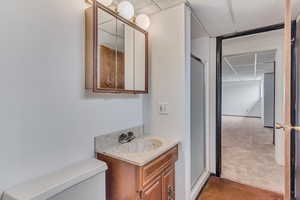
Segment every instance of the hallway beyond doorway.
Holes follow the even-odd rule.
[[[282,193],[283,191],[283,167],[276,163],[275,158],[275,147],[273,144],[273,129],[264,127],[261,118],[256,118],[240,117],[222,116],[222,177],[234,181],[244,184],[271,191]]]

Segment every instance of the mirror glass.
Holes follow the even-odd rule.
[[[116,84],[116,88],[119,89],[125,89],[125,79],[124,75],[125,71],[125,42],[124,44],[125,38],[124,30],[125,25],[121,21],[117,20],[116,31],[116,44],[117,42],[116,49],[116,68],[115,72],[116,78],[115,76]]]
[[[145,40],[146,42],[145,34],[139,31],[135,30],[135,43],[134,41],[135,47],[135,71],[134,75],[135,79],[134,78],[135,86],[135,90],[138,91],[145,91],[146,89],[146,45]]]
[[[96,74],[97,89],[113,91],[113,90],[122,91],[139,91],[141,92],[146,90],[145,78],[146,70],[146,48],[145,33],[139,31],[112,14],[98,7],[98,30],[97,34],[98,38],[97,45],[97,76]]]
[[[117,35],[116,31],[116,27],[117,21],[115,17],[104,11],[98,8],[98,41],[97,62],[98,60],[97,67],[97,87],[103,89],[112,89],[116,88],[116,55],[115,57],[116,51],[117,42],[116,35]]]
[[[125,69],[125,86],[126,90],[134,90],[134,29],[126,24],[124,28],[125,28]]]

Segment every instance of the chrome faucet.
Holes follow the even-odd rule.
[[[134,141],[133,140],[137,137],[135,137],[133,132],[129,132],[127,133],[128,137],[128,142]]]
[[[126,133],[122,133],[119,137],[119,143],[123,144],[128,143],[134,140],[136,137],[135,137],[133,132],[130,132]]]

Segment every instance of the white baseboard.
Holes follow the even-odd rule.
[[[222,114],[222,116],[237,117],[241,117],[256,118],[261,118],[261,116],[246,115],[231,114]]]
[[[199,193],[204,185],[205,185],[206,182],[210,176],[210,172],[209,171],[205,171],[203,174],[198,180],[194,187],[192,188],[191,195],[190,199],[192,200],[196,200],[197,196],[198,198]]]

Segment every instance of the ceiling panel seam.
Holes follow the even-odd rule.
[[[237,64],[231,65],[234,67],[250,67],[255,65],[251,63],[252,64]],[[274,62],[264,62],[262,63],[257,63],[257,66],[261,65],[270,64]]]
[[[199,23],[199,24],[204,30],[209,37],[213,37],[211,35],[207,30],[207,29],[199,18],[195,13],[189,1],[187,0],[186,3],[186,5],[190,8],[192,16],[196,19],[197,23]]]
[[[233,9],[232,0],[227,0],[227,4],[229,11],[232,22],[234,26],[235,31],[237,32],[238,31],[237,28],[236,20]]]
[[[156,5],[154,6],[157,6],[160,10],[161,12],[162,10],[162,9],[158,3],[154,0],[151,0],[152,3]]]
[[[240,79],[238,73],[234,68],[226,57],[224,57],[224,60],[226,63],[230,68],[236,75],[238,78],[239,79]]]

